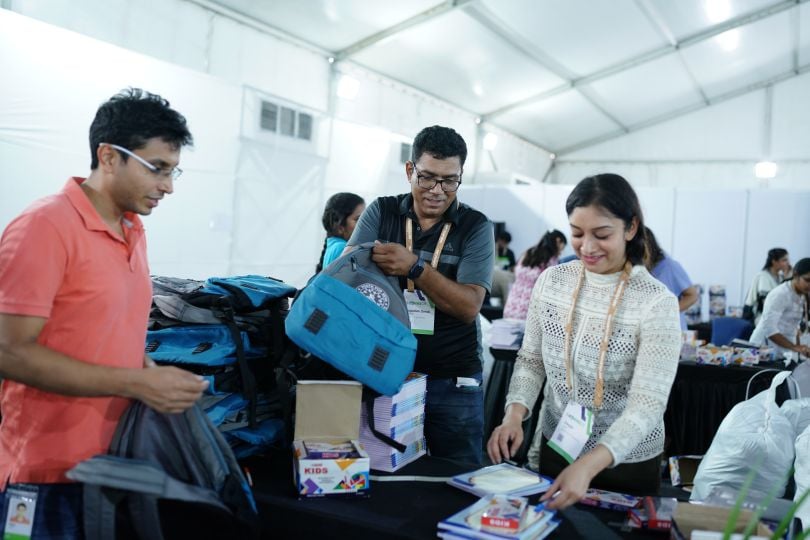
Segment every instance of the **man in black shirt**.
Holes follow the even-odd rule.
[[[456,197],[461,183],[467,151],[465,142],[453,129],[433,125],[422,130],[414,140],[412,160],[406,163],[405,170],[411,193],[375,199],[362,215],[348,244],[349,248],[372,240],[380,243],[373,249],[373,260],[389,275],[399,276],[409,308],[412,329],[418,340],[415,370],[428,375],[425,431],[430,454],[475,464],[480,463],[482,454],[483,418],[482,366],[479,327],[477,317],[485,295],[490,290],[494,260],[494,241],[491,222],[481,213],[458,201]]]

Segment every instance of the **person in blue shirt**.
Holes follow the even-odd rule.
[[[326,204],[322,218],[322,223],[327,235],[325,239],[320,259],[316,267],[316,272],[319,272],[342,254],[348,240],[351,236],[358,221],[365,208],[365,200],[355,193],[342,192],[335,194],[329,198]]]
[[[680,263],[669,257],[660,247],[652,231],[647,227],[645,229],[647,241],[647,252],[645,258],[645,263],[651,275],[663,283],[678,299],[681,327],[683,331],[687,329],[684,312],[698,300],[698,289],[692,283],[687,273]]]

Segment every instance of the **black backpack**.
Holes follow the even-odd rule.
[[[255,502],[249,486],[228,444],[197,405],[180,414],[161,414],[140,402],[135,402],[123,415],[117,427],[108,455],[96,456],[77,465],[66,474],[69,479],[84,483],[84,521],[85,537],[90,540],[126,539],[133,538],[155,540],[179,538],[258,538],[259,523]]]

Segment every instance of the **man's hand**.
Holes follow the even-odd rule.
[[[130,397],[137,399],[154,409],[163,413],[180,413],[191,407],[201,395],[208,386],[208,381],[199,376],[175,367],[165,366],[139,370],[132,370],[131,375]]]
[[[144,354],[143,365],[144,368],[149,368],[156,367],[157,365],[151,358],[148,354]]]
[[[403,245],[396,243],[382,243],[376,240],[372,252],[372,259],[383,271],[386,275],[401,276],[406,276],[419,257],[408,251]]]

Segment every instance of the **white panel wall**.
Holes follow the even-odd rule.
[[[790,253],[793,262],[810,254],[810,242],[806,231],[810,229],[810,193],[805,191],[766,191],[653,188],[648,187],[637,190],[647,225],[653,230],[662,248],[685,267],[693,282],[707,286],[717,284],[726,286],[727,306],[740,305],[754,275],[762,267],[768,248],[785,247]],[[570,241],[570,230],[565,210],[565,202],[573,185],[546,185],[540,186],[468,186],[458,193],[461,200],[482,211],[493,221],[504,221],[513,238],[512,248],[518,255],[535,243],[547,228],[556,228],[564,232]],[[703,304],[704,316],[708,318],[708,295],[704,292]],[[747,204],[749,198],[756,203],[756,208]],[[570,244],[565,253],[571,253]]]
[[[182,151],[181,164],[186,174],[175,184],[175,193],[164,200],[152,216],[145,218],[152,271],[192,277],[221,274],[227,270],[230,231],[226,216],[231,212],[238,143],[241,94],[239,88],[209,76],[181,68],[112,46],[0,9],[0,73],[4,73],[4,84],[0,85],[0,229],[34,199],[59,190],[70,175],[85,176],[89,173],[90,152],[87,141],[88,128],[99,104],[124,87],[131,85],[145,87],[168,98],[174,107],[186,116],[195,139],[195,148]]]

